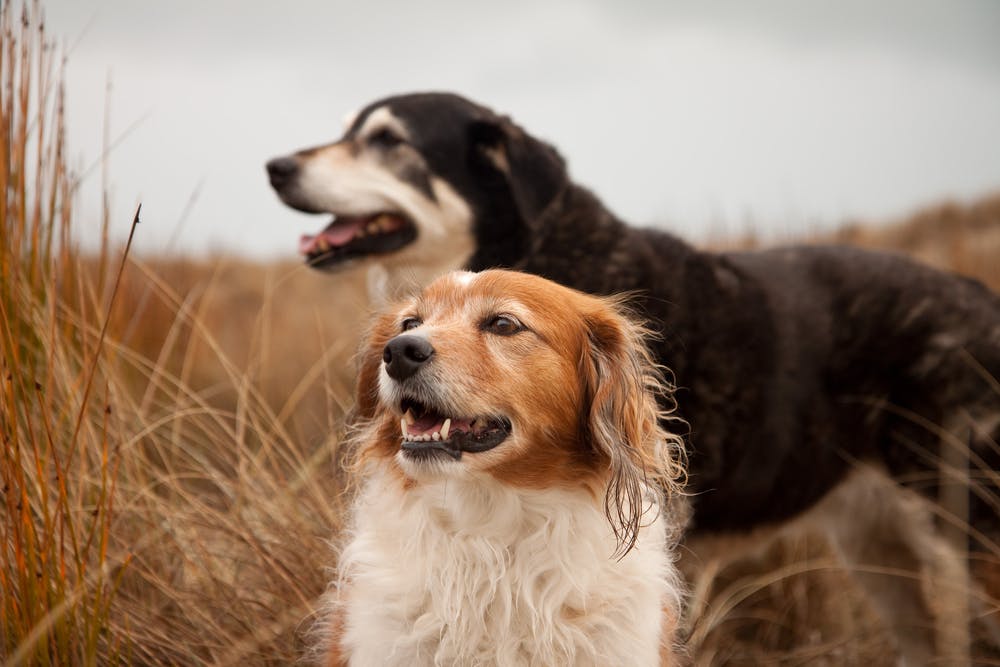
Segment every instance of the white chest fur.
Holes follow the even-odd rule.
[[[657,665],[665,611],[679,608],[677,577],[666,542],[663,521],[654,510],[648,513],[636,547],[620,560],[613,558],[614,538],[600,502],[583,493],[559,490],[537,491],[510,488],[488,479],[476,483],[448,480],[403,491],[396,482],[377,476],[368,480],[355,506],[355,528],[341,558],[341,592],[331,596],[344,615],[342,645],[352,665]]]

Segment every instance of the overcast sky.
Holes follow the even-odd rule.
[[[74,165],[87,166],[100,155],[105,107],[109,100],[112,141],[123,134],[108,163],[116,230],[123,235],[136,202],[143,201],[143,225],[137,245],[143,252],[231,250],[262,257],[294,257],[299,233],[314,231],[325,222],[282,207],[267,185],[263,165],[268,158],[337,138],[344,115],[377,97],[416,90],[454,90],[512,116],[527,130],[558,145],[576,179],[594,189],[614,211],[634,223],[667,227],[695,241],[750,226],[766,235],[788,235],[853,219],[885,220],[943,198],[968,200],[1000,189],[1000,3],[993,0],[841,0],[544,2],[540,0],[479,3],[466,0],[372,1],[48,0],[45,4],[48,32],[67,48],[69,138]],[[96,222],[100,170],[84,183],[81,223]]]

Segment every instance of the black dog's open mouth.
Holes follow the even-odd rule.
[[[347,260],[375,254],[383,254],[397,250],[412,242],[417,236],[416,226],[406,217],[397,213],[382,212],[363,216],[336,216],[330,224],[316,235],[302,235],[298,249],[312,268],[327,268]]]
[[[497,446],[509,436],[512,428],[511,423],[507,418],[499,416],[459,417],[445,415],[432,408],[410,399],[404,399],[400,406],[403,413],[400,426],[402,431],[402,450],[406,456],[417,459],[424,459],[443,454],[457,460],[461,458],[463,452],[470,453],[484,452]]]

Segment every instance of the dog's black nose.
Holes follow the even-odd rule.
[[[295,178],[298,171],[298,161],[293,157],[279,157],[271,160],[267,162],[266,167],[272,187],[279,189]]]
[[[434,354],[434,349],[425,338],[414,335],[401,335],[391,339],[382,352],[386,371],[390,377],[399,381],[409,378],[417,372]]]

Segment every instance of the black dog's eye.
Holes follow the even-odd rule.
[[[402,138],[388,128],[383,128],[369,136],[368,143],[375,146],[386,149],[392,148],[402,143]]]
[[[407,317],[402,321],[401,328],[402,331],[408,331],[420,326],[423,322],[421,320],[415,317]]]
[[[487,319],[482,326],[484,330],[494,334],[506,336],[518,333],[524,329],[523,325],[514,317],[510,315],[502,314]]]

